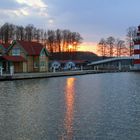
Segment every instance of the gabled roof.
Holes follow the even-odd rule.
[[[35,56],[39,56],[42,50],[45,49],[47,56],[48,54],[48,53],[46,49],[46,48],[43,47],[43,45],[37,42],[25,41],[21,41],[17,40],[19,41],[13,41],[13,42],[9,49],[14,45],[17,43],[28,53],[26,54],[33,56],[34,55]]]
[[[43,49],[43,45],[37,42],[21,41],[17,41],[24,49],[28,54],[29,55],[40,55],[41,50]]]

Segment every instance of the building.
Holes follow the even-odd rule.
[[[134,58],[134,63],[133,61],[134,65],[134,70],[140,70],[140,26],[138,26],[137,36],[133,39],[134,45],[134,56],[133,54]]]
[[[12,68],[14,69],[14,72],[43,72],[48,71],[48,51],[44,48],[42,44],[36,42],[22,41],[13,41],[11,45],[8,48],[6,54],[1,56],[1,65],[3,69],[4,72],[9,72],[11,67]]]
[[[50,71],[53,71],[54,69],[59,71],[66,70],[77,70],[83,68],[85,68],[86,64],[87,66],[87,61],[83,60],[53,60],[55,61],[50,61]]]
[[[6,53],[8,49],[8,47],[11,45],[8,43],[6,44],[0,44],[0,56],[2,56],[6,55]]]
[[[131,57],[113,57],[115,58],[110,58],[102,60],[92,62],[88,64],[88,65],[90,69],[99,70],[114,70],[127,71],[131,70],[131,69],[133,65],[133,58]]]

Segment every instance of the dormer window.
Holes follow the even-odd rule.
[[[46,56],[45,51],[42,51],[40,55],[42,57]]]
[[[20,54],[20,48],[13,48],[12,51],[12,55],[15,56],[19,56]]]

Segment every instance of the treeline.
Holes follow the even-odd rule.
[[[48,30],[40,29],[33,26],[35,25],[30,24],[24,27],[25,26],[21,26],[8,23],[4,23],[0,28],[0,39],[1,43],[9,43],[13,40],[19,40],[32,41],[36,41],[42,43],[43,45],[48,47],[48,49],[51,53],[56,52],[62,52],[77,51],[78,48],[77,48],[80,43],[81,43],[82,39],[81,35],[77,32],[72,32],[69,30],[59,30],[61,29],[53,30]]]
[[[111,57],[118,56],[116,57],[124,56],[128,56],[128,55],[132,56],[133,54],[134,49],[133,38],[135,38],[137,33],[137,28],[135,27],[130,27],[127,29],[126,40],[118,39],[116,39],[112,36],[109,37],[105,39],[103,38],[100,40],[97,46],[98,50],[98,52],[101,56],[106,57],[104,56]]]
[[[127,46],[126,48],[125,42],[124,40],[116,39],[113,37],[111,36],[106,39],[103,38],[99,41],[98,46],[98,53],[102,56],[107,56],[112,57],[117,56],[117,57],[121,56],[128,55],[128,51],[129,53]]]

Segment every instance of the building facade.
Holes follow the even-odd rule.
[[[137,36],[133,39],[134,45],[134,53],[133,58],[134,56],[134,63],[133,61],[134,65],[134,70],[140,70],[140,26],[138,26]]]
[[[11,45],[8,47],[6,55],[4,55],[2,56],[1,65],[3,69],[7,72],[10,70],[10,67],[13,67],[14,71],[14,72],[18,73],[19,72],[44,72],[48,71],[48,60],[49,62],[48,55],[48,51],[44,48],[42,44],[36,42],[22,41],[13,41]]]

